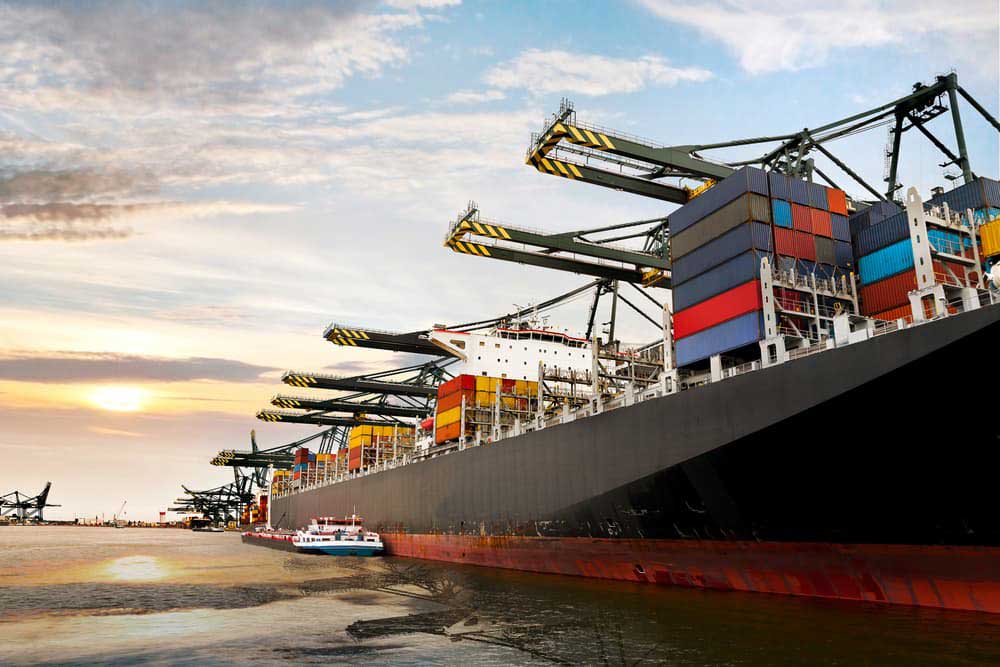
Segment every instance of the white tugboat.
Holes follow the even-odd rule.
[[[363,526],[363,519],[355,514],[344,518],[322,517],[313,517],[309,526],[303,530],[298,530],[292,533],[261,530],[243,533],[243,542],[304,553],[312,553],[342,556],[371,556],[383,554],[384,549],[383,544],[378,534],[366,530]]]

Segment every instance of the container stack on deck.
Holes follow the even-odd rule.
[[[857,233],[854,239],[854,248],[858,261],[861,285],[860,295],[862,314],[882,320],[910,319],[912,315],[908,293],[918,287],[911,238],[910,225],[904,210],[880,219],[882,215],[891,211],[888,206],[882,205],[871,215],[872,221],[856,225]],[[927,230],[928,239],[933,250],[932,263],[936,283],[959,286],[976,280],[979,268],[949,259],[945,256],[973,258],[973,238],[953,229],[932,227]],[[978,223],[1000,212],[1000,184],[989,179],[978,179],[973,182],[937,195],[925,203],[925,207],[938,206],[947,203],[952,212],[963,215],[967,209],[972,209]]]
[[[413,426],[395,425],[378,426],[372,425],[360,425],[352,428],[349,438],[348,463],[348,470],[353,471],[360,470],[393,458],[412,448],[414,443],[414,430]]]
[[[794,271],[801,275],[815,274],[820,278],[833,278],[850,271],[853,261],[844,192],[746,166],[712,187],[669,216],[677,365],[684,366],[705,360],[711,356],[756,343],[763,337],[762,295],[760,285],[760,259],[766,256],[771,260],[773,271]]]
[[[483,435],[494,425],[498,400],[501,424],[509,425],[519,418],[523,421],[529,418],[535,409],[538,395],[538,382],[483,376],[461,375],[439,385],[435,421],[435,443],[440,444],[459,439],[464,423],[465,437],[473,437],[477,430]]]

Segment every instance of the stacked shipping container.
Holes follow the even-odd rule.
[[[759,278],[760,258],[769,257],[775,269],[794,268],[800,273],[816,273],[822,277],[833,277],[839,269],[849,270],[853,262],[844,192],[745,166],[669,216],[676,353],[678,365],[683,366],[760,341],[763,334],[762,301]]]
[[[538,382],[482,376],[461,375],[439,385],[435,421],[435,443],[439,444],[459,439],[462,435],[463,422],[465,426],[464,436],[471,437],[477,428],[487,426],[493,422],[488,413],[496,407],[498,390],[500,394],[500,408],[502,412],[526,413],[530,409],[533,398],[538,398]],[[463,414],[463,401],[466,410]]]
[[[385,426],[365,425],[352,427],[348,441],[349,443],[347,461],[349,471],[359,470],[384,460],[392,458],[406,448],[412,448],[414,440],[414,430],[412,426],[389,425]]]
[[[861,312],[867,316],[885,320],[898,319],[903,310],[908,310],[909,292],[917,288],[916,274],[909,223],[904,210],[859,230],[854,240],[854,249],[857,256],[861,286],[860,292]],[[929,228],[926,234],[933,249],[940,253],[970,258],[974,256],[971,238],[946,229]],[[962,285],[969,279],[975,280],[977,276],[963,264],[940,258],[932,260],[936,283]]]

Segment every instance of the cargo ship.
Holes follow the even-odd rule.
[[[358,509],[381,536],[389,555],[624,581],[1000,613],[1000,526],[993,480],[1000,461],[1000,427],[987,408],[1000,363],[993,347],[1000,329],[1000,182],[969,176],[965,185],[924,199],[911,187],[901,201],[854,202],[841,191],[793,174],[744,166],[709,179],[657,228],[659,247],[630,274],[621,267],[639,254],[558,239],[560,249],[597,257],[598,263],[571,267],[613,281],[670,286],[673,304],[661,306],[662,327],[652,343],[628,347],[613,339],[556,330],[526,310],[487,329],[437,326],[410,335],[332,324],[325,335],[333,343],[439,355],[451,364],[425,394],[429,419],[379,421],[358,407],[345,446],[319,455],[299,450],[291,470],[274,471],[268,521],[275,530],[293,530],[320,516]],[[589,164],[559,160],[552,149],[560,140],[605,153],[624,152],[630,140],[581,125],[563,112],[533,142],[528,163],[551,174],[667,198],[673,193],[594,174]],[[543,246],[549,237],[482,219],[472,205],[450,227],[445,245],[460,253],[560,268],[550,254],[512,251],[507,241]],[[320,389],[348,389],[345,380],[289,371],[285,383]],[[415,406],[400,383],[381,382],[393,411]],[[348,405],[279,399],[274,404],[299,409],[347,410]],[[274,411],[261,411],[262,420],[336,424]]]

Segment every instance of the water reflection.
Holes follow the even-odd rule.
[[[732,594],[528,574],[403,559],[358,559],[300,555],[242,544],[235,535],[199,535],[177,531],[136,531],[38,529],[0,535],[0,552],[5,556],[0,587],[0,664],[193,665],[355,664],[362,660],[381,665],[522,664],[678,665],[835,664],[941,665],[1000,664],[1000,619],[981,615],[743,594]],[[70,546],[70,563],[45,545]]]
[[[156,558],[151,556],[138,555],[115,559],[105,566],[105,570],[108,576],[115,580],[124,582],[151,581],[166,578],[168,574],[166,566]]]

